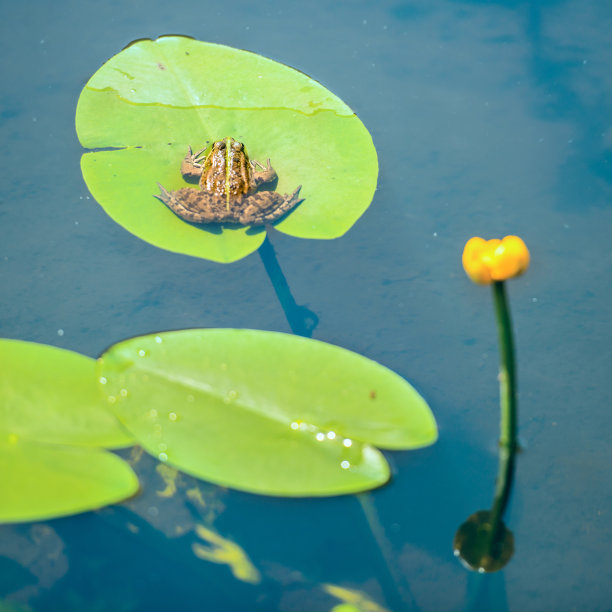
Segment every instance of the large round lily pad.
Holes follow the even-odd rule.
[[[213,141],[230,135],[245,144],[251,158],[264,161],[269,157],[278,174],[277,192],[290,193],[301,183],[304,202],[275,226],[280,231],[296,237],[326,239],[339,237],[349,229],[370,204],[376,185],[378,167],[376,154],[370,134],[348,106],[320,84],[299,71],[253,53],[177,36],[135,42],[105,63],[89,80],[79,98],[76,116],[77,133],[82,146],[95,150],[82,155],[82,172],[91,193],[113,219],[135,235],[159,247],[220,262],[236,261],[259,248],[266,231],[232,226],[193,226],[177,217],[152,195],[158,192],[156,181],[171,190],[189,185],[181,178],[180,163],[189,146],[198,149]]]
[[[100,381],[119,420],[149,453],[185,472],[219,484],[257,493],[289,496],[342,494],[365,490],[384,484],[389,476],[389,466],[377,447],[392,449],[413,449],[432,444],[437,438],[437,426],[428,405],[409,383],[383,366],[357,354],[329,344],[286,334],[252,330],[213,329],[170,332],[133,338],[112,346],[100,357]]]

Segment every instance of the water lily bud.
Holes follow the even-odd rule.
[[[516,236],[507,236],[501,240],[497,239],[485,240],[479,237],[473,237],[466,243],[462,257],[463,266],[468,277],[474,282],[480,284],[489,284],[494,281],[502,281],[519,275],[526,271],[529,265],[530,257],[528,249],[522,239]]]

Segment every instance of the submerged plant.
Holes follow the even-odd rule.
[[[455,553],[469,568],[484,572],[497,571],[507,564],[514,551],[514,539],[511,531],[507,529],[502,519],[509,499],[514,473],[517,448],[517,414],[516,381],[514,346],[511,319],[505,288],[505,280],[521,275],[528,268],[530,259],[529,251],[522,239],[516,236],[507,236],[501,240],[495,239],[486,241],[478,237],[471,238],[465,246],[462,258],[463,266],[468,277],[477,284],[492,284],[494,306],[497,324],[500,355],[500,403],[501,415],[499,449],[499,467],[492,510],[481,510],[471,515],[460,527],[456,533],[453,546]]]

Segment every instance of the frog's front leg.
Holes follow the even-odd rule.
[[[181,167],[181,173],[186,180],[196,181],[200,179],[205,165],[199,162],[204,161],[198,157],[206,150],[205,148],[194,154],[192,151],[191,146],[189,146],[189,151],[183,160]]]
[[[276,171],[272,168],[270,162],[268,158],[266,167],[258,161],[252,160],[250,161],[251,167],[253,171],[253,178],[255,182],[256,187],[259,187],[260,185],[274,181],[277,177]]]

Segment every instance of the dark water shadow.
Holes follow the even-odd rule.
[[[265,239],[258,251],[259,255],[269,277],[284,312],[289,325],[294,334],[306,337],[311,337],[313,332],[317,325],[319,320],[317,314],[305,306],[297,304],[292,294],[286,278],[281,269],[272,244],[269,239],[269,234]]]

